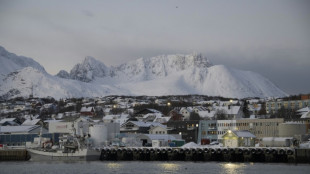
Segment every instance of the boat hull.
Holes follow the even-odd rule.
[[[100,151],[92,150],[84,150],[73,153],[52,152],[46,152],[38,150],[32,149],[27,149],[30,155],[31,156],[30,161],[71,161],[92,161],[99,160],[100,158]]]

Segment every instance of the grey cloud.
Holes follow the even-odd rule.
[[[82,13],[87,16],[90,17],[94,17],[95,16],[94,13],[90,12],[92,11],[87,10],[83,10]]]

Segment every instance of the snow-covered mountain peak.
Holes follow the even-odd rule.
[[[191,54],[187,55],[177,54],[174,55],[162,55],[154,57],[146,58],[140,58],[136,60],[125,63],[115,68],[115,73],[118,77],[125,76],[127,77],[122,79],[128,79],[136,81],[147,80],[152,80],[158,78],[162,78],[175,73],[186,70],[190,69],[201,68],[207,68],[213,66],[208,59],[200,54]]]
[[[66,79],[70,79],[70,75],[67,71],[63,70],[60,70],[57,74],[56,76],[62,78]]]
[[[73,69],[70,72],[70,76],[72,79],[79,80],[85,82],[89,82],[94,80],[96,76],[97,77],[101,77],[102,78],[108,76],[110,71],[108,67],[105,64],[98,60],[92,57],[88,56],[83,60],[84,61],[80,64],[75,65]]]
[[[16,55],[8,52],[2,47],[0,47],[0,98],[5,99],[20,96],[28,96],[33,92],[35,96],[43,97],[46,96],[52,96],[56,98],[71,97],[90,97],[110,95],[175,95],[198,94],[213,96],[218,96],[239,98],[248,97],[279,97],[287,95],[267,79],[257,73],[235,69],[222,65],[212,65],[208,59],[200,54],[194,54],[184,55],[180,54],[170,55],[164,55],[147,58],[142,58],[119,65],[115,67],[108,67],[100,61],[92,57],[88,56],[80,63],[75,65],[73,69],[69,73],[63,70],[55,76],[46,73],[43,67],[32,59]]]
[[[22,56],[17,56],[16,54],[8,52],[6,49],[0,46],[0,63],[1,67],[0,70],[0,74],[4,75],[17,70],[21,69],[25,67],[32,67],[44,73],[46,73],[46,72],[43,66],[42,66],[37,62],[30,58]]]

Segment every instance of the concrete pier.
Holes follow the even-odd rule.
[[[310,149],[281,148],[210,148],[174,148],[168,147],[152,148],[148,147],[140,148],[142,147],[133,148],[127,147],[125,148],[105,148],[101,150],[100,160],[105,161],[124,161],[122,160],[129,161],[133,160],[148,161],[216,161],[239,162],[271,162],[306,163],[310,163]]]
[[[3,149],[5,150],[0,150],[0,161],[25,161],[30,159],[30,156],[28,152],[26,151],[28,150],[22,149]]]

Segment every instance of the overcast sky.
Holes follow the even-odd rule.
[[[82,61],[85,56],[92,56],[100,60],[109,66],[118,64],[142,57],[149,57],[164,54],[186,54],[197,52],[207,56],[213,64],[223,64],[235,68],[257,72],[268,78],[279,87],[289,94],[310,93],[310,1],[292,0],[227,1],[187,0],[123,0],[97,1],[85,0],[81,1],[73,0],[0,0],[0,45],[5,47],[8,51],[35,59],[51,74],[55,74],[62,69],[69,71],[76,64]]]

